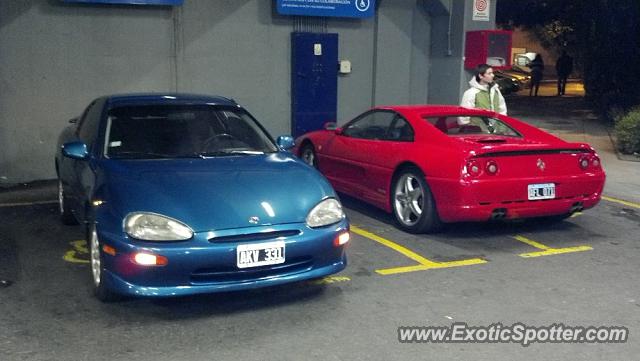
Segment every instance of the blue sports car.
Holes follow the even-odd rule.
[[[294,145],[292,137],[282,136],[275,142],[260,124],[242,107],[232,100],[223,97],[181,94],[132,94],[102,97],[95,100],[60,134],[55,162],[58,179],[59,210],[64,224],[79,222],[85,226],[90,253],[91,272],[96,296],[106,302],[124,295],[143,296],[170,296],[247,289],[321,277],[338,272],[346,267],[345,247],[349,240],[349,225],[336,194],[326,179],[287,151]]]

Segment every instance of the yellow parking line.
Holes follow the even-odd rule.
[[[377,274],[386,275],[404,273],[434,269],[448,268],[465,266],[488,263],[483,259],[475,258],[473,259],[469,259],[456,261],[442,262],[437,262],[429,261],[429,264],[423,264],[411,266],[397,267],[392,268],[380,269],[376,270]]]
[[[308,282],[309,284],[316,285],[323,285],[335,283],[340,282],[346,282],[352,280],[348,277],[344,276],[329,276],[314,280]]]
[[[613,202],[628,206],[636,208],[640,208],[640,204],[632,202],[619,199],[606,196],[602,196],[601,198],[610,202]]]
[[[385,275],[421,271],[431,269],[447,268],[486,263],[488,261],[477,258],[464,260],[445,262],[434,262],[416,253],[405,247],[355,226],[351,225],[351,231],[357,234],[377,242],[390,248],[419,263],[418,265],[398,267],[376,270],[377,274]]]
[[[542,251],[531,252],[519,254],[519,256],[525,258],[529,258],[552,255],[585,251],[593,250],[592,246],[584,246],[586,245],[572,247],[558,248],[553,248],[532,240],[523,236],[517,235],[513,237],[513,238],[519,241],[541,250]]]
[[[352,225],[350,228],[353,232],[360,235],[375,241],[395,250],[400,253],[413,260],[424,265],[433,263],[433,262],[404,247],[381,237]]]
[[[544,256],[562,254],[566,253],[570,253],[593,250],[593,248],[589,246],[577,246],[575,247],[570,247],[554,249],[553,248],[542,251],[533,252],[520,254],[519,256],[525,258],[530,258]]]
[[[65,253],[63,257],[64,260],[71,263],[90,263],[90,261],[82,256],[88,255],[89,251],[87,247],[87,244],[85,240],[77,240],[68,243],[74,248]]]
[[[512,238],[515,238],[517,240],[532,246],[539,249],[546,250],[551,248],[547,246],[519,235],[517,235]]]

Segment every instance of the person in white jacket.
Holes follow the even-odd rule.
[[[469,82],[470,88],[464,92],[460,105],[469,108],[480,108],[494,111],[500,114],[507,115],[507,109],[505,100],[501,93],[497,84],[493,83],[494,75],[493,70],[488,64],[479,64],[475,70],[475,76]],[[461,117],[458,121],[460,125],[470,123],[468,118]]]

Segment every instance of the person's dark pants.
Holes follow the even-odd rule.
[[[538,92],[540,85],[540,81],[532,81],[531,84],[530,92],[529,96],[532,96],[534,93],[536,97],[537,95],[538,97]]]
[[[564,95],[565,93],[566,85],[568,76],[558,76],[557,86],[558,88],[558,95]]]

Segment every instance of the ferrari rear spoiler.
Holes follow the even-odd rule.
[[[559,147],[556,145],[543,145],[521,144],[504,144],[488,146],[483,147],[470,152],[473,157],[477,158],[514,156],[529,155],[560,154],[576,154],[593,153],[594,151],[588,144],[578,143],[572,143],[574,144],[569,144],[565,147]]]
[[[559,149],[537,150],[523,150],[503,151],[489,152],[475,155],[477,158],[488,157],[513,156],[528,155],[556,154],[570,154],[587,153],[591,153],[591,150],[587,149],[577,148],[570,149]]]

